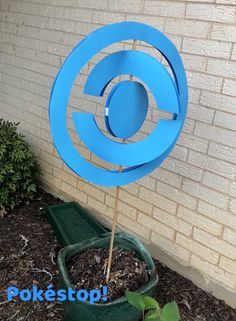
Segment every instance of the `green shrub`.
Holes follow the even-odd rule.
[[[22,135],[17,133],[17,127],[19,123],[14,123],[0,119],[0,208],[7,210],[11,210],[20,203],[32,200],[37,190],[37,184],[35,180],[40,171],[37,163],[36,158],[30,150],[28,145],[24,140]]]

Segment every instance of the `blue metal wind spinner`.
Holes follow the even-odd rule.
[[[121,22],[103,27],[93,32],[74,48],[67,58],[56,76],[52,89],[49,106],[49,116],[52,135],[55,146],[63,161],[78,175],[88,181],[103,186],[118,186],[130,183],[148,174],[161,164],[173,148],[180,134],[186,116],[188,99],[188,90],[186,76],[181,58],[175,46],[164,34],[152,27],[141,23],[133,22]],[[147,86],[154,96],[158,109],[173,113],[173,120],[159,120],[154,130],[142,140],[134,143],[124,144],[110,139],[102,133],[98,127],[93,114],[73,111],[72,116],[76,132],[83,143],[90,151],[103,160],[116,165],[120,165],[126,167],[122,171],[114,170],[108,170],[95,166],[82,157],[71,141],[66,124],[66,114],[70,93],[74,82],[78,74],[88,61],[97,53],[111,44],[126,40],[138,40],[143,41],[157,49],[167,60],[174,76],[173,78],[162,64],[153,57],[142,51],[126,50],[115,52],[102,59],[94,68],[89,75],[84,88],[84,94],[95,96],[103,96],[107,86],[115,77],[122,75],[131,75],[141,80]],[[140,82],[124,80],[115,85],[109,94],[104,111],[105,122],[107,130],[112,136],[127,139],[134,135],[141,127],[145,119],[148,109],[148,96],[145,88]]]

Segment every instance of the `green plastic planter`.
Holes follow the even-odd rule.
[[[91,238],[107,233],[107,229],[100,224],[89,212],[89,211],[78,204],[74,202],[66,202],[68,203],[63,203],[46,207],[45,215],[49,223],[50,223],[60,245],[64,247],[69,245],[78,243]]]
[[[89,302],[82,302],[78,301],[72,302],[67,301],[64,303],[65,321],[138,321],[141,315],[139,311],[128,303],[126,297],[124,296],[109,303],[90,304]],[[61,286],[64,290],[69,287],[74,288],[68,273],[66,266],[66,262],[68,262],[71,257],[85,250],[92,248],[109,248],[110,238],[110,233],[103,234],[104,235],[72,245],[70,245],[60,250],[58,257],[58,267],[60,276]],[[143,260],[147,265],[150,272],[150,278],[149,282],[138,290],[139,293],[148,295],[152,295],[155,287],[158,281],[158,278],[155,272],[155,265],[149,253],[140,241],[134,237],[124,233],[117,233],[115,236],[114,245],[124,249],[131,250],[131,249],[135,250],[139,258]]]

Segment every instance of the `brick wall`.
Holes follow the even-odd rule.
[[[114,190],[93,186],[74,175],[63,163],[52,145],[48,120],[48,100],[53,80],[59,68],[70,51],[86,34],[107,23],[129,20],[141,21],[160,29],[174,42],[181,53],[187,73],[189,86],[189,112],[184,129],[175,148],[162,166],[146,177],[135,183],[121,188],[119,207],[119,227],[137,235],[148,245],[154,256],[191,279],[201,287],[224,299],[230,304],[235,306],[236,296],[236,96],[236,0],[197,0],[173,1],[139,0],[0,0],[0,117],[14,121],[20,121],[20,127],[38,158],[43,171],[41,180],[48,189],[66,199],[75,199],[85,206],[92,208],[99,217],[107,222],[111,221],[114,203]],[[71,110],[85,110],[96,114],[99,125],[104,129],[103,116],[103,108],[106,97],[100,99],[83,95],[82,89],[86,77],[95,63],[107,54],[115,50],[131,48],[131,42],[114,45],[101,52],[83,69],[73,88],[68,113],[68,125],[72,139],[85,158],[96,164],[105,165],[84,148],[76,136],[71,118]],[[139,135],[134,138],[139,140],[150,132],[159,117],[169,117],[156,112],[152,96],[150,94],[150,107],[147,119]],[[138,42],[137,50],[141,48],[153,55],[157,54],[148,46]]]

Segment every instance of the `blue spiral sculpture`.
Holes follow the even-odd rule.
[[[52,135],[55,146],[63,161],[78,175],[88,181],[103,186],[118,186],[130,183],[148,174],[161,164],[173,148],[181,131],[187,113],[188,93],[186,75],[181,58],[175,46],[164,34],[152,27],[141,23],[133,22],[123,22],[105,26],[93,32],[74,48],[67,58],[56,76],[52,89],[49,106],[49,116]],[[84,89],[85,95],[102,96],[108,84],[116,77],[122,75],[131,75],[143,81],[153,94],[158,109],[173,113],[173,118],[169,120],[159,120],[154,130],[142,140],[134,143],[124,144],[110,139],[102,133],[98,127],[93,114],[78,112],[72,112],[73,122],[77,133],[82,142],[90,151],[103,160],[116,165],[120,165],[125,167],[122,171],[116,170],[108,170],[94,166],[82,157],[71,141],[66,124],[66,114],[70,93],[74,82],[80,71],[94,55],[111,44],[127,40],[141,40],[152,46],[160,52],[168,62],[173,74],[173,78],[162,64],[153,57],[142,51],[126,50],[116,52],[107,56],[96,65],[88,77]],[[107,130],[112,136],[127,139],[138,131],[144,122],[148,108],[148,97],[145,87],[137,81],[127,81],[120,81],[110,92],[104,110],[105,121]]]

